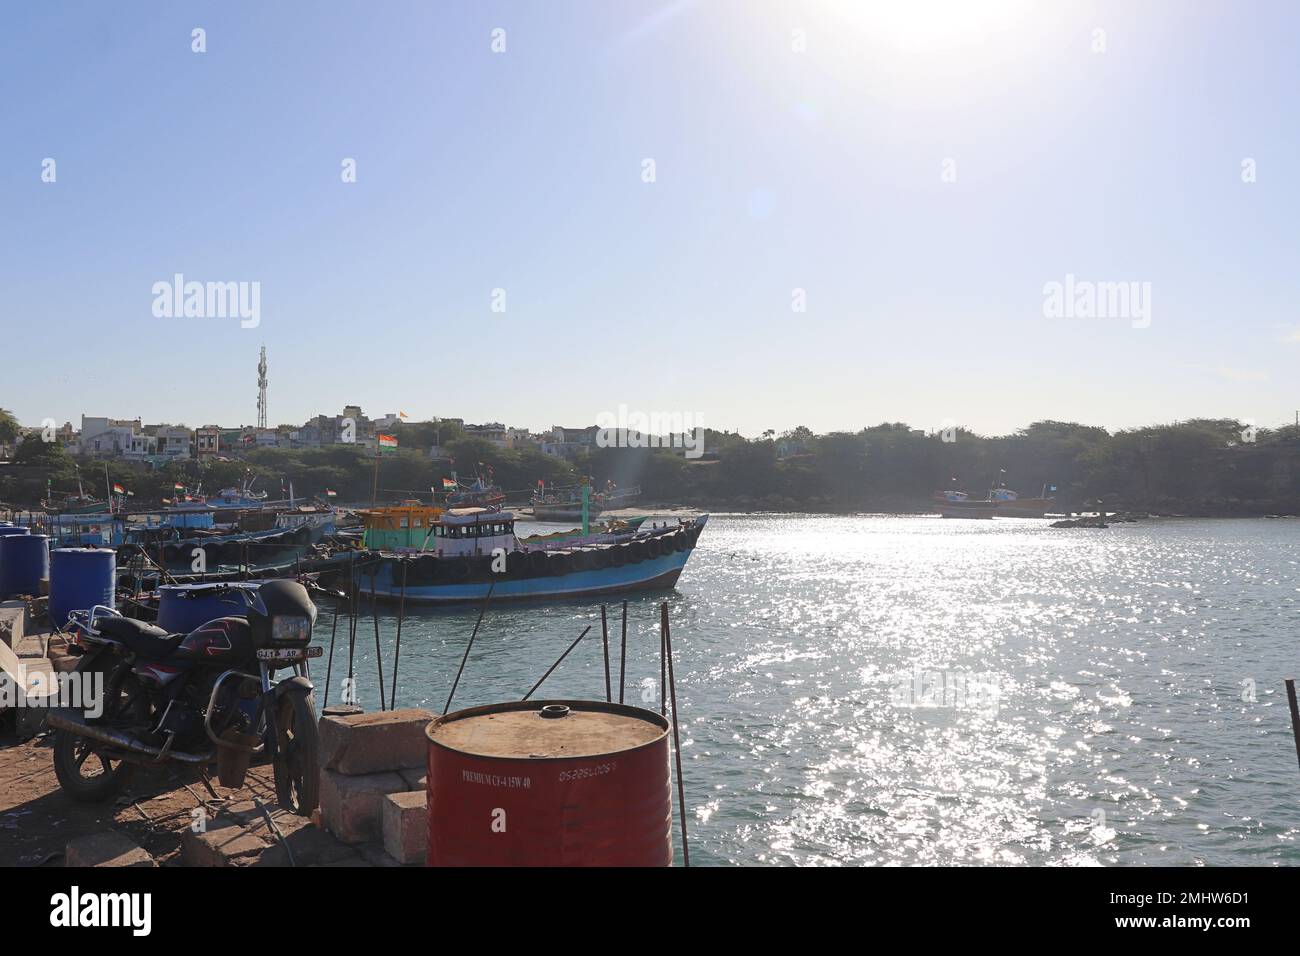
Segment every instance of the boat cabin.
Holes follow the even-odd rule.
[[[364,547],[375,550],[425,549],[426,543],[431,551],[434,546],[430,528],[436,526],[437,520],[444,513],[442,508],[425,505],[415,500],[407,500],[398,505],[360,511],[364,527]]]
[[[494,550],[500,548],[511,551],[517,547],[512,513],[483,508],[462,508],[445,511],[435,526],[434,536],[430,541],[427,550],[446,557],[491,555]]]

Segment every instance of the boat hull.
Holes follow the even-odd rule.
[[[483,582],[407,587],[404,601],[415,604],[448,605],[482,602],[492,588],[492,602],[538,601],[600,596],[670,588],[675,585],[690,555],[689,551],[656,558],[619,568],[573,572],[562,575]],[[359,585],[362,594],[373,594],[381,600],[402,600],[400,571],[393,582],[395,564],[387,563],[377,572],[373,592],[368,577],[359,576]]]
[[[533,570],[530,563],[538,559],[549,565],[556,555],[565,554],[551,549],[506,553],[506,561],[526,562],[523,573],[487,574],[470,579],[411,583],[410,577],[420,577],[419,565],[407,565],[407,586],[402,588],[404,562],[448,562],[449,569],[458,558],[384,556],[376,568],[373,580],[363,571],[358,581],[361,592],[383,600],[403,601],[416,604],[446,605],[482,602],[490,592],[492,602],[539,601],[594,597],[674,587],[688,560],[707,518],[702,518],[670,533],[647,536],[637,547],[646,549],[645,556],[625,563],[571,570],[568,563],[562,573],[543,573]],[[629,546],[621,543],[583,548],[586,554]],[[665,538],[675,544],[660,544]],[[634,554],[630,548],[620,554]],[[478,560],[491,561],[490,556]]]

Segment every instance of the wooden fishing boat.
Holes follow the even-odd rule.
[[[980,519],[992,519],[997,511],[997,503],[989,499],[971,500],[964,491],[948,491],[936,493],[935,498],[939,503],[940,515],[945,518]]]
[[[363,576],[358,582],[363,592],[384,599],[403,600],[418,604],[453,604],[483,601],[491,588],[493,602],[552,600],[610,595],[675,586],[707,522],[708,515],[649,530],[639,529],[630,533],[604,532],[579,539],[521,540],[515,536],[513,513],[475,508],[443,512],[424,546],[402,552],[380,553],[375,577]]]
[[[547,491],[542,485],[540,491],[534,495],[531,501],[534,520],[549,522],[578,521],[582,519],[583,504],[582,499],[582,486]],[[628,507],[638,501],[641,494],[640,485],[621,489],[610,482],[603,491],[589,492],[588,517],[594,519],[605,511]]]

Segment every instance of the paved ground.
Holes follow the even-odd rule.
[[[63,866],[66,845],[73,839],[112,830],[125,835],[149,852],[159,865],[290,865],[290,854],[294,864],[342,866],[397,865],[376,846],[347,847],[312,824],[277,807],[269,764],[251,767],[243,788],[231,791],[212,782],[219,798],[215,800],[194,772],[185,768],[137,769],[120,797],[107,804],[80,804],[61,793],[53,768],[51,738],[49,734],[24,742],[0,736],[0,867]],[[256,797],[269,809],[286,843],[282,843],[253,803]],[[201,816],[203,833],[193,827]]]

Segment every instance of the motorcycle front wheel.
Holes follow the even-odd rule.
[[[312,694],[291,693],[282,697],[277,707],[275,721],[277,744],[273,767],[278,803],[299,816],[310,816],[319,803],[319,785],[317,723]]]

